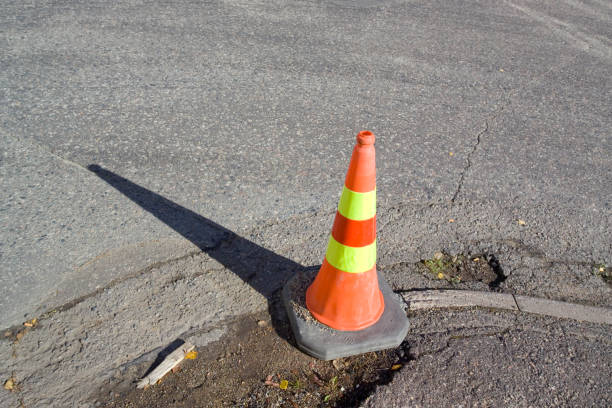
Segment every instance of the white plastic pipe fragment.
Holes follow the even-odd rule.
[[[146,376],[137,383],[137,388],[142,389],[154,384],[155,384],[164,376],[175,367],[184,359],[186,354],[195,349],[195,346],[188,342],[186,342],[171,353],[153,370]]]

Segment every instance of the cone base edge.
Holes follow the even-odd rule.
[[[329,360],[398,347],[406,337],[410,326],[409,320],[399,300],[386,281],[380,270],[378,274],[379,286],[385,302],[385,307],[382,315],[374,325],[359,331],[345,331],[335,330],[311,318],[307,321],[294,310],[293,303],[299,303],[299,297],[305,297],[305,293],[297,294],[292,291],[292,281],[299,278],[300,273],[311,273],[311,280],[308,285],[314,280],[317,270],[298,272],[287,283],[282,290],[281,297],[298,348],[307,354],[322,360]]]

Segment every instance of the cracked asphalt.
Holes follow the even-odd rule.
[[[37,1],[26,4],[2,1],[0,20],[0,224],[0,326],[13,334],[24,321],[38,316],[41,322],[18,342],[0,341],[0,381],[14,374],[22,386],[19,393],[0,392],[1,406],[86,406],[100,387],[130,382],[139,368],[176,337],[191,338],[200,348],[223,335],[223,322],[272,306],[271,297],[295,269],[320,265],[356,132],[366,128],[377,135],[378,264],[396,290],[442,287],[445,283],[414,272],[413,264],[438,252],[495,254],[506,277],[498,291],[611,307],[611,287],[594,274],[594,265],[612,266],[611,216],[612,152],[610,96],[612,88],[612,7],[598,0],[473,2],[367,1],[184,1],[174,3]],[[371,398],[373,403],[432,405],[431,393],[395,392],[416,381],[460,371],[464,361],[448,349],[421,367],[417,359]],[[584,393],[546,392],[560,400],[541,400],[542,387],[511,399],[521,388],[497,385],[494,401],[514,405],[601,405],[610,399],[608,389]],[[551,351],[547,336],[527,330],[504,333],[503,339],[534,349],[533,364],[551,360],[551,366],[568,367],[564,351]],[[603,332],[596,341],[554,332],[567,348],[602,350],[597,371],[610,378],[609,327],[583,328]],[[576,377],[588,385],[596,352],[583,351],[584,359],[574,359],[564,385]],[[477,361],[486,360],[477,350],[498,348],[494,335],[474,343],[467,338],[455,343]],[[449,389],[437,401],[451,406],[460,389]],[[526,366],[519,366],[515,380],[536,379]],[[431,313],[432,325],[453,320],[445,313]],[[490,290],[480,282],[465,282],[459,288]],[[549,327],[571,323],[549,319]],[[552,379],[552,367],[541,375]],[[472,382],[473,396],[482,393]],[[473,318],[487,321],[486,312]]]

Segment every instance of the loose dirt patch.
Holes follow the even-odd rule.
[[[492,288],[498,287],[499,283],[503,282],[506,278],[495,256],[487,254],[468,255],[460,254],[452,256],[441,252],[437,252],[432,259],[423,260],[417,264],[417,268],[432,279],[446,280],[451,283],[455,283],[479,281],[487,284]]]
[[[195,360],[184,361],[179,372],[168,374],[160,383],[145,390],[134,390],[110,403],[108,407],[288,407],[355,407],[373,391],[376,385],[389,382],[396,371],[407,359],[407,354],[402,347],[397,349],[370,353],[332,361],[322,361],[311,357],[298,350],[293,343],[288,322],[275,322],[273,327],[268,314],[263,313],[246,317],[231,325],[227,334],[220,340],[198,350],[199,354]],[[143,373],[149,367],[143,367]]]

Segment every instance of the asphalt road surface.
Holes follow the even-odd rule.
[[[611,214],[612,198],[612,5],[600,0],[470,2],[374,0],[294,1],[134,1],[102,2],[59,1],[3,2],[0,8],[0,328],[10,328],[34,317],[49,316],[49,326],[41,323],[40,342],[51,341],[53,326],[75,341],[83,338],[83,321],[106,321],[95,341],[97,353],[82,371],[64,373],[82,385],[113,377],[113,372],[187,332],[213,326],[223,319],[266,306],[266,298],[283,284],[290,270],[320,263],[356,133],[364,128],[376,133],[379,230],[379,266],[389,266],[394,288],[414,288],[414,278],[400,266],[433,256],[433,251],[495,253],[508,277],[499,290],[611,307],[610,289],[593,271],[594,265],[612,266]],[[19,359],[7,368],[27,379],[33,407],[52,379],[31,371],[79,360],[82,350],[67,347],[50,364],[43,353],[27,370]],[[163,268],[184,286],[182,300],[153,301],[155,284],[170,285]],[[59,405],[86,395],[72,382],[61,383],[44,397]],[[176,326],[171,313],[191,300],[201,313]],[[150,302],[138,325],[128,324],[128,310],[139,310],[143,302]],[[188,288],[191,283],[215,298],[198,299]],[[214,272],[213,284],[202,277],[206,267]],[[253,277],[248,268],[253,262],[262,273]],[[234,303],[250,292],[248,306]],[[13,352],[6,341],[0,354],[8,356]],[[142,338],[142,345],[129,345],[129,338]],[[161,332],[148,333],[153,320]]]

